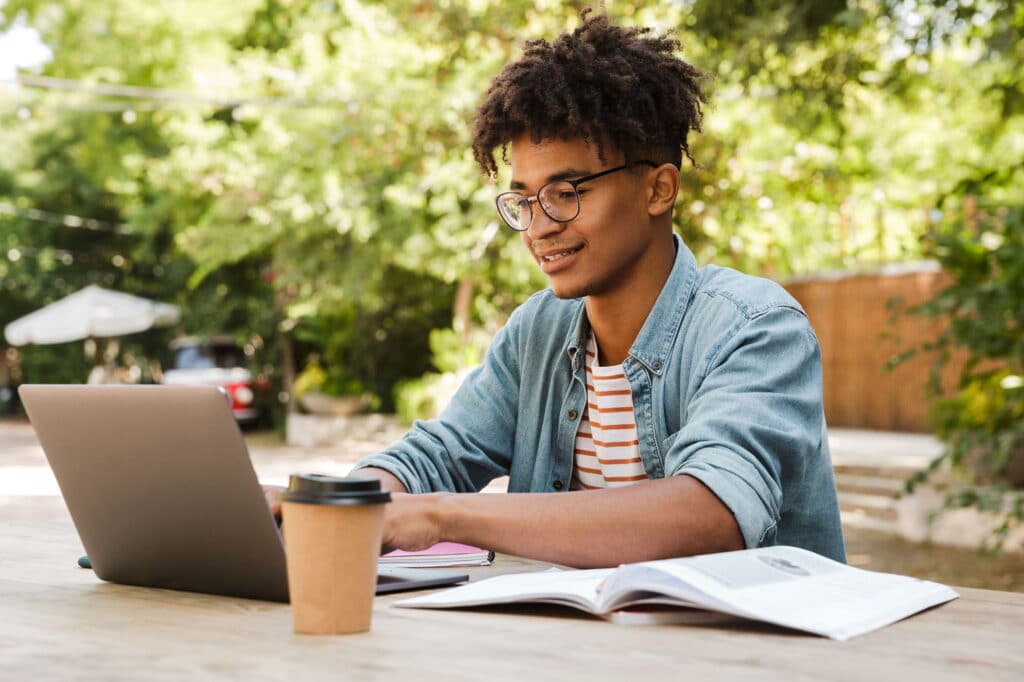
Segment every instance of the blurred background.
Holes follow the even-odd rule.
[[[545,283],[513,233],[499,228],[491,197],[508,182],[481,177],[469,151],[469,121],[491,78],[520,52],[522,41],[573,28],[587,3],[540,0],[240,0],[222,4],[196,0],[0,0],[0,328],[0,411],[18,416],[16,385],[27,382],[213,382],[230,387],[239,421],[307,446],[329,443],[338,433],[323,425],[352,414],[397,413],[402,422],[436,413],[514,307]],[[685,58],[709,72],[705,131],[690,141],[699,169],[686,165],[674,222],[698,259],[777,279],[804,304],[822,344],[827,418],[832,427],[900,434],[932,434],[933,441],[897,440],[838,449],[837,470],[845,479],[845,513],[872,528],[895,529],[906,480],[934,487],[951,505],[985,512],[987,546],[1006,544],[1024,516],[1024,381],[1022,377],[1024,298],[1024,7],[1011,0],[682,0],[640,3],[609,0],[604,6],[616,21],[678,31]],[[49,344],[12,336],[10,324],[91,285],[175,307],[132,333],[83,332],[77,339]]]

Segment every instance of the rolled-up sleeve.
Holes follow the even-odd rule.
[[[784,489],[800,483],[808,463],[817,457],[822,431],[820,356],[817,341],[804,314],[793,307],[776,307],[737,324],[708,355],[705,374],[683,414],[679,432],[669,439],[665,460],[666,475],[689,475],[699,480],[713,492],[734,515],[748,548],[772,544],[782,514]]]
[[[373,467],[389,471],[412,493],[445,491],[454,492],[477,492],[496,477],[508,474],[516,427],[519,386],[518,341],[519,317],[518,310],[497,334],[489,348],[482,365],[474,369],[462,383],[449,404],[437,419],[416,421],[406,435],[383,451],[360,460],[354,468]]]

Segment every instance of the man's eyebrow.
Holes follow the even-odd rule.
[[[544,184],[557,181],[573,179],[586,176],[592,174],[592,171],[588,170],[573,168],[567,168],[552,174],[547,177]],[[510,183],[510,189],[515,190],[522,190],[526,188],[526,185],[520,181],[513,179]]]

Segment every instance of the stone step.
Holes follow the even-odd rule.
[[[894,524],[898,521],[898,511],[895,498],[879,495],[865,494],[839,491],[838,496],[839,505],[841,513],[851,514],[863,518],[869,518],[879,521]]]
[[[854,463],[834,463],[833,469],[837,476],[841,475],[880,479],[903,482],[923,469],[927,466],[886,465],[874,463],[870,464]]]
[[[899,529],[895,522],[876,518],[860,512],[852,511],[840,511],[841,522],[844,527],[850,527],[876,531],[894,535],[899,535]]]
[[[917,469],[926,467],[928,463],[942,452],[944,445],[933,435],[871,431],[854,429],[830,428],[828,436],[833,463],[837,465],[842,464],[874,465],[882,467],[902,466]]]
[[[898,497],[905,489],[905,479],[898,478],[862,475],[841,472],[837,471],[835,475],[836,486],[838,491],[861,494],[876,495],[888,498]]]

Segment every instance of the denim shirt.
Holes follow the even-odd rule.
[[[817,340],[800,305],[776,283],[716,266],[698,267],[691,251],[675,236],[677,252],[671,273],[622,365],[631,388],[641,455],[647,475],[652,479],[685,474],[700,480],[733,512],[747,548],[777,544],[796,545],[843,562],[845,553],[823,411],[820,356]],[[537,293],[517,309],[496,336],[482,365],[470,373],[439,418],[415,423],[403,439],[356,465],[383,468],[398,478],[411,493],[437,491],[476,492],[497,476],[509,475],[509,492],[566,492],[573,477],[575,435],[587,402],[584,353],[590,330],[582,299],[562,300],[547,290]]]

